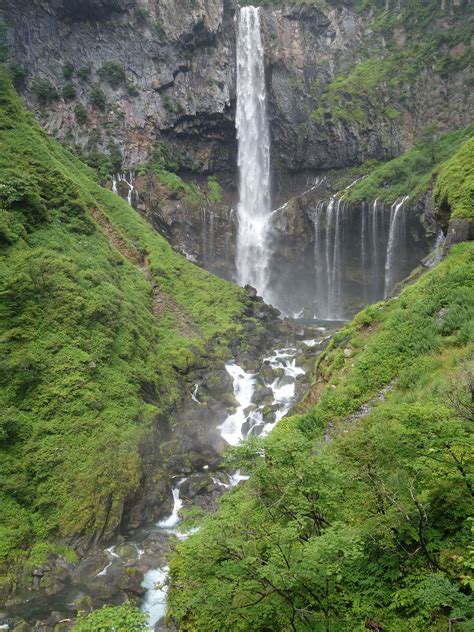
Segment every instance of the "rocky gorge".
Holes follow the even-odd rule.
[[[460,550],[467,545],[463,491],[473,492],[467,473],[470,366],[471,254],[472,226],[472,13],[466,0],[324,0],[251,3],[226,0],[5,0],[0,5],[0,331],[0,629],[31,632],[114,630],[269,630],[350,629],[353,621],[369,630],[431,629],[467,621],[467,568]],[[437,512],[443,506],[458,506],[450,532]],[[384,587],[375,599],[366,578],[378,575]],[[380,556],[387,573],[369,565]],[[429,593],[431,608],[417,606]]]

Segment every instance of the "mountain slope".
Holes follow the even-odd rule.
[[[153,444],[169,430],[182,394],[182,377],[204,351],[219,354],[229,339],[242,329],[238,321],[245,307],[243,290],[214,277],[183,259],[120,198],[98,186],[93,172],[43,132],[21,105],[4,70],[0,68],[0,392],[1,406],[0,429],[0,569],[5,574],[25,558],[30,546],[39,542],[32,554],[32,564],[51,549],[43,543],[58,535],[67,543],[110,537],[120,526],[125,502],[140,486],[143,474],[140,453],[145,444]],[[159,473],[159,454],[157,450],[155,467]]]
[[[171,565],[169,617],[181,630],[384,630],[471,630],[472,605],[471,546],[473,479],[473,381],[474,245],[458,244],[441,264],[402,292],[400,298],[366,308],[333,339],[318,361],[315,382],[299,414],[283,420],[265,441],[248,442],[234,452],[231,463],[251,473],[250,481],[226,496],[218,513],[205,521],[199,532],[179,545]]]

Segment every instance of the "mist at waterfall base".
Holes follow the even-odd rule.
[[[271,303],[285,315],[319,321],[335,321],[351,319],[365,305],[387,298],[398,283],[409,275],[434,246],[435,236],[431,240],[426,237],[426,229],[419,214],[413,207],[407,197],[400,198],[390,205],[377,200],[371,203],[352,204],[337,195],[325,200],[306,198],[302,204],[299,221],[304,225],[304,237],[300,234],[293,238],[287,231],[285,221],[282,229],[278,229],[278,213],[285,213],[284,207],[274,212],[273,227],[270,233],[271,253],[269,257],[269,273],[267,293]]]

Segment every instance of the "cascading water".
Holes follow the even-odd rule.
[[[395,262],[397,245],[399,247],[405,236],[405,214],[401,211],[409,196],[405,196],[401,200],[397,200],[391,207],[390,224],[385,269],[385,275],[384,298],[388,296],[395,283]]]
[[[260,15],[257,7],[242,7],[239,14],[237,45],[237,106],[236,123],[238,143],[238,158],[240,197],[237,211],[238,219],[237,251],[236,262],[238,281],[241,285],[249,284],[257,288],[260,294],[264,295],[268,280],[269,244],[269,232],[271,211],[270,194],[270,137],[267,115],[264,64],[264,56],[260,28]]]
[[[131,206],[133,205],[133,198],[136,193],[135,186],[135,173],[130,169],[128,176],[124,173],[119,173],[115,176],[112,177],[112,191],[117,194],[119,194],[118,187],[118,182],[124,182],[128,186],[127,199],[128,204]]]
[[[377,301],[387,296],[397,283],[408,274],[423,256],[417,236],[422,228],[417,217],[406,212],[405,208],[408,197],[399,198],[390,208],[377,199],[371,204],[362,204],[358,207],[351,206],[340,196],[332,196],[328,201],[318,201],[309,215],[314,227],[314,299],[312,316],[321,320],[343,320],[352,314],[364,304]]]

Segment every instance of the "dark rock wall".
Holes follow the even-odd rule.
[[[4,0],[4,19],[9,27],[8,42],[12,59],[25,66],[29,74],[20,91],[49,133],[85,149],[92,144],[106,151],[112,141],[122,152],[126,168],[145,162],[156,137],[170,143],[180,155],[182,169],[200,173],[236,173],[235,108],[235,0],[93,0]],[[272,161],[277,180],[281,173],[348,167],[369,158],[387,159],[407,149],[425,126],[433,122],[442,130],[464,127],[471,121],[474,107],[468,69],[442,76],[428,64],[415,81],[394,92],[383,82],[363,103],[364,121],[332,115],[322,97],[335,76],[344,76],[356,61],[384,56],[395,47],[403,51],[407,33],[399,29],[388,35],[372,32],[372,13],[329,2],[324,10],[303,3],[262,7],[263,36],[265,45],[272,139]],[[77,94],[75,101],[60,99],[41,109],[32,89],[34,78],[46,78],[59,89],[72,82]],[[103,62],[118,61],[136,90],[132,95],[125,84],[114,88],[98,74]],[[108,100],[104,113],[91,103],[90,91],[99,84]],[[449,31],[456,25],[448,14],[432,23],[437,32]],[[73,110],[79,101],[89,111],[86,125],[77,125]],[[71,80],[64,77],[63,66],[70,61],[76,70]],[[351,94],[343,96],[337,105],[351,110]],[[91,74],[82,81],[76,71],[90,64]],[[388,106],[400,114],[392,120],[384,114]]]

